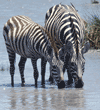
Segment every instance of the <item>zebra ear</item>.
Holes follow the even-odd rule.
[[[88,40],[82,48],[82,52],[83,54],[87,52],[88,52],[89,48],[90,48],[90,44]]]
[[[47,52],[51,57],[52,51],[52,47],[51,46],[47,46]]]

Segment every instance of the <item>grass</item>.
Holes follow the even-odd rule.
[[[100,2],[96,0],[93,0],[95,1],[91,0],[92,4],[98,4]]]
[[[84,21],[85,25],[85,38],[90,41],[90,47],[97,49],[100,49],[100,20],[99,16],[95,15],[90,15],[92,16],[88,17],[88,20]],[[87,22],[86,23],[86,21],[87,21]]]
[[[9,67],[6,67],[6,69],[3,65],[1,66],[0,67],[0,71],[8,71],[9,69]]]

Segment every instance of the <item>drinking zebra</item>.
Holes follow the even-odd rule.
[[[89,42],[86,43],[84,47],[82,47],[84,36],[84,26],[83,22],[81,18],[77,12],[74,6],[73,5],[71,6],[59,4],[50,8],[47,12],[45,18],[45,26],[46,30],[50,33],[56,44],[58,49],[63,48],[62,50],[63,54],[59,56],[61,56],[62,61],[64,61],[64,66],[63,71],[65,71],[65,67],[67,69],[68,79],[68,84],[70,84],[73,82],[73,78],[75,81],[75,87],[83,87],[82,75],[83,75],[84,70],[85,60],[83,56],[83,54],[87,52],[89,48]],[[52,79],[52,76],[49,77]]]
[[[31,58],[31,61],[33,66],[34,72],[35,86],[37,86],[38,73],[37,64],[36,65],[37,59],[41,58],[41,71],[42,79],[41,84],[44,85],[45,83],[45,70],[46,62],[48,61],[50,64],[50,70],[54,78],[57,82],[58,86],[58,88],[62,88],[65,87],[65,84],[63,80],[63,71],[62,67],[64,64],[64,62],[60,60],[60,57],[58,53],[62,51],[61,49],[59,50],[56,48],[54,40],[49,35],[43,27],[34,22],[29,18],[25,16],[15,16],[11,18],[10,18],[4,26],[3,30],[3,34],[5,41],[6,46],[9,58],[10,66],[11,84],[13,87],[14,85],[14,72],[15,68],[14,63],[15,63],[16,53],[20,55],[21,56],[20,61],[18,65],[19,65],[19,69],[21,77],[22,87],[25,83],[24,76],[24,69],[25,63],[27,59],[27,58]]]

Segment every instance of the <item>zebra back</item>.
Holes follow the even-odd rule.
[[[81,18],[74,7],[72,6],[64,5],[58,4],[60,5],[56,5],[50,8],[47,12],[45,18],[45,27],[47,30],[47,31],[51,33],[51,35],[55,41],[57,45],[58,48],[60,48],[64,45],[62,44],[66,44],[68,40],[69,41],[73,42],[75,41],[75,37],[73,36],[76,36],[72,34],[75,33],[77,34],[78,41],[79,39],[79,44],[82,44],[84,36],[84,26],[83,22]]]
[[[29,17],[23,16],[15,16],[11,18],[10,18],[4,26],[3,30],[3,34],[4,36],[7,49],[8,53],[9,53],[9,55],[11,50],[16,53],[17,53],[22,56],[25,57],[32,57],[33,54],[38,57],[40,57],[44,55],[45,56],[47,55],[48,57],[47,52],[47,46],[51,46],[52,43],[53,46],[51,47],[54,47],[53,43],[51,41],[49,36],[48,38],[49,34],[46,32],[45,28],[44,28],[38,24],[32,21]]]

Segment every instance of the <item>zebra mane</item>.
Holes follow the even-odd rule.
[[[72,24],[73,31],[74,35],[74,40],[75,38],[74,43],[75,41],[74,45],[73,45],[76,51],[77,58],[78,58],[79,52],[80,43],[78,35],[80,33],[77,32],[75,22],[74,24],[74,19],[72,17],[71,13],[73,13],[74,12],[77,17],[78,21],[79,22],[80,22],[79,19],[80,21],[78,14],[77,16],[77,11],[74,6],[75,5],[71,4],[73,6],[68,6],[67,8],[69,12],[71,24]],[[79,36],[80,36],[81,35],[79,35]]]
[[[80,44],[78,40],[78,34],[75,28],[75,26],[73,22],[73,20],[70,15],[71,22],[73,25],[74,34],[75,40],[75,48],[77,56],[78,59],[79,49],[79,44]]]
[[[73,8],[78,12],[78,10],[76,10],[75,6],[71,3],[70,3]]]
[[[72,12],[73,10],[77,18],[79,24],[81,28],[82,29],[83,27],[83,29],[82,31],[81,29],[80,35],[81,35],[83,36],[80,36],[81,46],[82,46],[84,38],[84,34],[83,34],[85,29],[85,22],[84,21],[77,12],[79,11],[77,10],[76,10],[75,6],[71,3],[70,9]],[[77,35],[77,32],[76,33]]]
[[[42,28],[46,35],[47,35],[47,39],[49,40],[51,45],[54,50],[54,51],[58,56],[58,49],[56,44],[53,38],[50,33],[51,32],[46,32],[48,31],[44,28]]]

